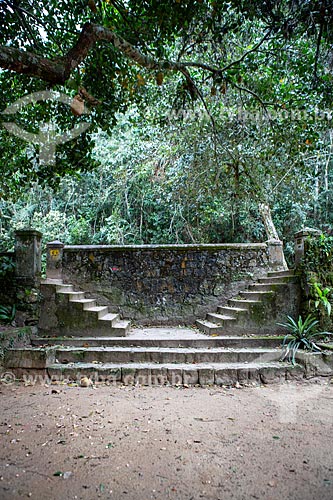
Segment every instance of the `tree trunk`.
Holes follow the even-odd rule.
[[[264,203],[259,203],[259,212],[263,220],[268,240],[269,239],[271,239],[280,240],[279,236],[275,227],[274,223],[272,219],[271,213],[269,205],[268,205]]]
[[[264,203],[259,203],[259,212],[262,217],[264,224],[268,240],[277,240],[281,241],[273,221],[269,205]],[[283,265],[285,269],[289,269],[286,261],[284,257],[283,258]]]

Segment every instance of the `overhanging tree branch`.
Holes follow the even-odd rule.
[[[154,57],[145,55],[138,49],[111,30],[100,25],[86,23],[83,28],[76,43],[65,56],[57,58],[46,58],[34,53],[14,47],[4,46],[0,46],[0,67],[31,76],[37,77],[52,84],[64,84],[71,74],[73,70],[79,66],[84,60],[93,46],[100,41],[109,42],[128,58],[140,66],[150,70],[177,71],[185,72],[187,68],[194,67],[207,71],[214,75],[221,73],[225,70],[199,62],[182,61],[156,60]]]

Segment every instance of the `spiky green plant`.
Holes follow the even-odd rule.
[[[10,324],[14,321],[16,312],[16,307],[15,305],[11,306],[6,306],[0,305],[0,321],[1,321],[6,324]]]
[[[321,289],[320,284],[314,282],[313,286],[315,298],[315,308],[317,309],[321,306],[326,311],[328,316],[330,316],[331,312],[331,304],[329,298],[329,297],[331,293],[331,289],[328,287],[323,288],[325,289]]]
[[[277,324],[287,329],[288,333],[284,338],[282,347],[286,349],[282,359],[284,360],[287,358],[294,366],[296,354],[299,349],[304,349],[312,351],[320,352],[321,348],[313,341],[318,337],[328,336],[326,335],[333,335],[328,332],[317,332],[317,326],[319,322],[312,315],[308,315],[304,321],[300,315],[297,322],[292,317],[288,316],[286,323],[279,323]]]

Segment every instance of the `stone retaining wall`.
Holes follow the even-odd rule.
[[[190,323],[199,317],[202,317],[215,306],[224,302],[253,280],[264,274],[270,269],[279,267],[276,257],[276,245],[262,244],[226,244],[180,245],[112,246],[66,246],[61,249],[61,270],[64,281],[74,284],[94,297],[98,297],[100,305],[110,305],[110,311],[121,313],[124,318],[128,318],[139,324],[169,324]],[[56,259],[59,254],[55,253]]]

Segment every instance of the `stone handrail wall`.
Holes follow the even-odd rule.
[[[204,315],[214,307],[226,301],[251,281],[264,274],[269,270],[279,267],[279,245],[273,242],[250,244],[133,245],[129,246],[64,246],[59,241],[48,244],[48,261],[49,277],[62,277],[65,282],[72,283],[92,296],[99,298],[99,303],[110,307],[110,311],[117,312],[139,324],[152,324],[190,322]]]

